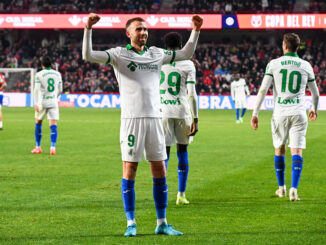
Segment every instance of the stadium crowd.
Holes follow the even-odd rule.
[[[63,13],[61,14],[70,13],[88,13],[93,12],[109,14],[118,13],[157,13],[160,8],[161,0],[143,0],[139,1],[123,0],[113,0],[109,1],[101,0],[84,1],[76,0],[50,0],[46,1],[42,0],[3,0],[0,4],[0,13],[43,13],[54,14]]]
[[[11,43],[2,35],[0,45],[0,49],[5,51],[0,54],[0,67],[31,67],[39,70],[41,66],[39,57],[46,54],[50,55],[54,60],[62,74],[64,85],[64,92],[119,93],[118,85],[112,67],[108,65],[102,65],[87,63],[81,60],[81,44],[73,37],[66,37],[61,45],[55,38],[49,40],[45,38],[39,43],[32,39],[25,38],[23,35]],[[246,81],[252,94],[256,94],[263,78],[266,65],[272,59],[282,55],[282,51],[279,45],[272,46],[263,40],[252,40],[245,36],[240,43],[230,41],[202,43],[198,46],[193,59],[196,65],[197,77],[197,92],[200,94],[230,94],[230,86],[235,72],[239,72]],[[308,41],[302,43],[299,52],[299,56],[309,61],[314,69],[316,76],[317,83],[322,94],[326,94],[326,42],[321,41],[317,42]],[[21,91],[25,92],[29,91],[29,81],[27,77],[22,81],[17,81],[14,86],[10,86],[12,91]],[[111,45],[94,47],[101,50],[118,45],[123,46],[123,41],[111,39]]]
[[[244,13],[257,13],[304,12],[325,12],[326,8],[326,2],[321,0],[315,1],[307,1],[303,4],[296,3],[296,0],[263,0],[243,1],[239,0],[225,1],[215,0],[217,1],[207,0],[174,0],[171,8],[170,1],[164,0],[144,0],[140,1],[124,0],[114,0],[110,1],[100,0],[85,1],[75,0],[50,0],[46,1],[42,0],[4,0],[0,2],[0,13],[86,13],[93,12],[110,14],[117,13],[204,13],[219,13],[223,14]],[[165,1],[166,3],[164,8],[160,8]]]

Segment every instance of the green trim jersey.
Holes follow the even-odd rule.
[[[121,47],[112,48],[106,51],[108,55],[108,59],[107,63],[112,65],[119,85],[120,94],[121,118],[161,117],[162,115],[160,107],[159,86],[161,68],[163,64],[169,63],[173,63],[175,56],[175,52],[155,47],[148,48],[145,46],[143,51],[139,53],[129,44],[125,48]]]
[[[161,74],[160,87],[160,100],[164,118],[175,118],[180,119],[187,118],[191,118],[191,113],[189,104],[188,99],[187,88],[187,84],[193,84],[195,87],[196,75],[196,71],[193,62],[189,60],[185,60],[162,66]]]
[[[271,60],[267,66],[265,75],[273,77],[273,80],[274,114],[278,116],[287,116],[303,114],[305,113],[305,93],[307,82],[311,82],[315,81],[315,77],[313,71],[313,69],[310,63],[298,57],[298,55],[294,53],[288,53],[283,56],[279,58]]]
[[[46,68],[41,71],[37,72],[35,76],[35,104],[36,104],[45,108],[58,107],[58,97],[62,91],[62,79],[61,75],[58,71],[48,68]]]

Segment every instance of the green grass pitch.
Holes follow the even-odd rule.
[[[139,165],[136,181],[136,217],[138,229],[137,238],[123,238],[126,227],[126,221],[121,198],[120,185],[122,173],[119,140],[120,111],[109,109],[89,109],[61,108],[58,131],[57,156],[49,156],[50,143],[48,121],[43,122],[42,155],[32,155],[30,152],[34,145],[34,115],[33,108],[3,108],[4,130],[0,132],[0,244],[326,244],[326,112],[320,112],[317,121],[309,123],[307,135],[307,148],[304,152],[304,166],[298,192],[302,202],[291,203],[287,198],[280,199],[273,196],[277,186],[273,161],[274,155],[272,144],[270,126],[271,111],[263,111],[260,115],[260,126],[258,131],[252,131],[249,123],[251,111],[247,113],[243,124],[235,124],[235,112],[224,110],[200,110],[199,131],[189,149],[190,170],[186,196],[192,203],[188,206],[180,207],[175,205],[177,190],[177,160],[174,146],[168,170],[169,202],[167,213],[168,222],[185,234],[181,237],[154,236],[156,217],[152,193],[152,180],[148,164],[142,161]],[[286,185],[290,187],[291,171],[291,159],[288,151],[286,158]]]

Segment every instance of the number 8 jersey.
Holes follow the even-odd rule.
[[[58,97],[62,91],[62,78],[60,73],[50,68],[44,68],[43,70],[36,73],[34,87],[34,99],[35,99],[34,103],[44,108],[48,108],[57,107],[58,105]]]
[[[160,87],[161,105],[164,118],[191,118],[190,107],[188,102],[187,85],[188,84],[195,86],[196,76],[195,66],[194,66],[193,62],[189,60],[179,61],[166,65],[162,65],[161,74]]]
[[[289,116],[293,115],[304,114],[306,110],[305,105],[305,93],[306,87],[308,82],[314,82],[315,78],[312,67],[311,67],[310,63],[302,59],[295,53],[286,53],[285,55],[279,58],[271,60],[267,66],[265,75],[271,76],[273,79],[274,112],[275,115],[280,116]]]

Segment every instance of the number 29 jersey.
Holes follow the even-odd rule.
[[[177,118],[181,119],[186,118],[191,118],[190,106],[188,101],[187,84],[195,86],[196,76],[195,67],[192,61],[188,60],[183,61],[178,61],[167,65],[163,65],[161,70],[160,91],[161,109],[162,107],[163,118]]]
[[[36,101],[38,105],[43,107],[44,108],[58,107],[58,97],[59,95],[62,91],[62,79],[61,75],[58,71],[51,69],[46,68],[41,71],[37,72],[35,78],[35,85],[34,85],[36,89],[39,89],[38,94],[38,101]]]
[[[315,82],[315,77],[310,63],[302,59],[295,53],[286,53],[285,55],[279,58],[271,60],[267,66],[265,75],[272,76],[273,78],[273,86],[274,108],[274,116],[289,116],[294,115],[305,114],[305,90],[308,82]]]

